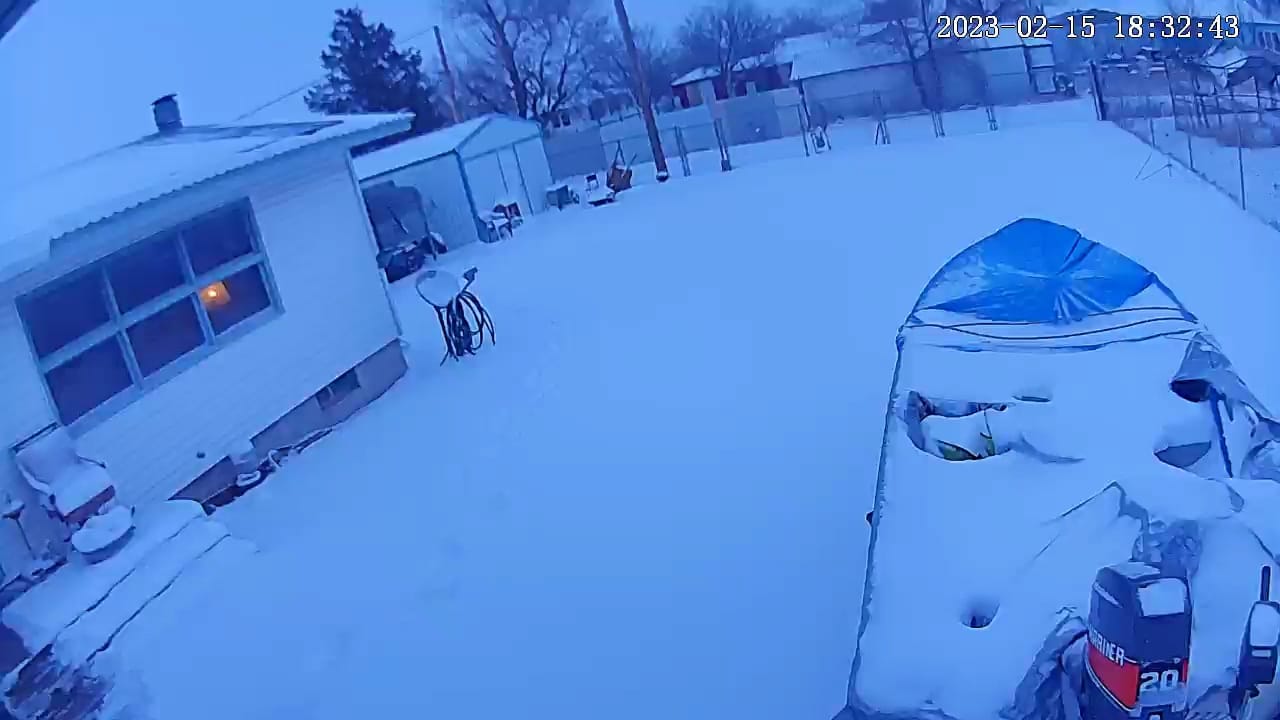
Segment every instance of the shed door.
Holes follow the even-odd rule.
[[[522,178],[519,162],[513,147],[507,146],[465,161],[468,177],[477,207],[481,212],[492,209],[500,201],[515,202],[520,206],[523,213],[528,214],[532,212],[530,196]]]

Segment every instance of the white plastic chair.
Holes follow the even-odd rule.
[[[24,479],[37,493],[45,508],[73,527],[78,527],[95,514],[109,509],[115,498],[115,487],[104,463],[82,457],[77,451],[74,440],[64,426],[56,426],[28,440],[18,447],[15,454],[19,470]]]

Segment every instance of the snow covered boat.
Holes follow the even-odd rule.
[[[1022,218],[955,256],[929,282],[897,336],[898,359],[886,418],[859,635],[843,719],[1011,720],[1071,718],[1081,686],[1079,663],[1094,581],[1100,568],[1136,559],[1188,579],[1193,624],[1187,696],[1194,711],[1216,710],[1235,681],[1243,631],[1259,592],[1260,569],[1278,562],[1280,530],[1280,426],[1240,380],[1204,326],[1153,273],[1127,257],[1052,222]],[[1254,705],[1255,717],[1274,717],[1278,705],[1272,684]]]

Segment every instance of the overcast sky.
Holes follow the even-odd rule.
[[[320,75],[318,56],[326,44],[334,10],[342,0],[37,0],[34,7],[0,43],[0,189],[31,175],[150,132],[150,101],[169,92],[178,92],[184,119],[192,123],[226,122]],[[431,26],[442,21],[438,0],[360,0],[368,18],[388,23],[401,38],[427,30],[409,44],[431,50]],[[648,23],[669,31],[700,0],[627,0],[633,23]],[[806,0],[757,0],[766,7],[780,9]],[[290,111],[302,107],[299,95],[279,106]],[[599,0],[604,9],[612,9],[610,0]]]

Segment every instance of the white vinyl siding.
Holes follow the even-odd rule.
[[[523,175],[531,204],[529,211],[536,214],[546,209],[546,189],[553,181],[543,139],[535,138],[515,144],[515,149]]]
[[[398,336],[376,261],[363,207],[343,153],[332,152],[292,167],[287,177],[267,177],[252,186],[228,182],[227,196],[209,200],[208,210],[247,193],[253,206],[264,252],[270,265],[282,312],[88,430],[80,438],[81,452],[106,462],[123,500],[132,504],[168,498],[225,456],[232,443],[250,438]],[[16,413],[6,411],[2,439],[11,446],[32,429],[54,420],[28,345],[9,300],[0,315],[0,375],[15,385]],[[178,196],[174,205],[188,203]]]
[[[514,150],[510,147],[504,147],[464,161],[464,166],[477,208],[481,212],[491,211],[498,202],[514,201],[528,214],[531,210]]]

